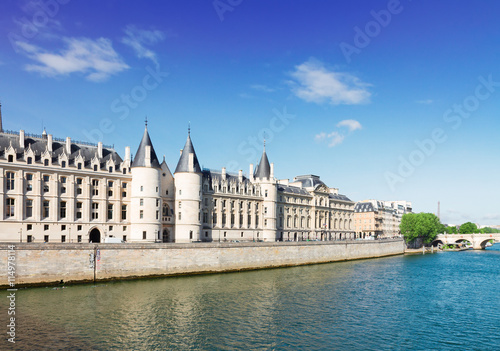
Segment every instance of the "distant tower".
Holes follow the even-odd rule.
[[[161,204],[161,184],[160,179],[161,167],[154,149],[148,132],[147,119],[144,134],[131,166],[132,179],[131,206],[129,213],[131,214],[131,236],[130,241],[137,242],[154,242],[160,239],[161,227],[161,212],[160,214]]]
[[[264,200],[263,203],[263,209],[259,209],[259,215],[262,214],[263,219],[262,221],[263,233],[262,237],[264,241],[276,241],[277,237],[277,216],[276,212],[277,192],[277,185],[274,176],[274,164],[270,164],[267,155],[264,140],[264,147],[261,159],[255,170],[254,177],[255,183],[260,184]]]
[[[180,243],[186,243],[200,240],[201,230],[202,173],[190,136],[190,129],[189,127],[187,140],[180,157],[178,164],[174,173],[175,192],[175,242]]]

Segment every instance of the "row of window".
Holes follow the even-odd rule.
[[[14,217],[15,215],[15,199],[11,198],[7,198],[5,212],[7,218]],[[25,202],[25,217],[29,218],[33,217],[33,200],[28,198]],[[45,199],[42,203],[42,219],[49,218],[50,214],[50,201]],[[59,201],[59,218],[63,219],[67,218],[67,201]],[[92,210],[91,215],[91,219],[94,220],[99,219],[99,203],[94,202],[91,206]],[[75,212],[76,219],[82,219],[82,210],[83,202],[76,202],[76,214]],[[107,204],[107,220],[113,220],[114,206],[113,204]],[[121,220],[127,220],[127,205],[121,205]]]
[[[10,163],[14,162],[14,155],[8,155],[7,161]],[[43,161],[44,166],[49,166],[50,162],[48,158],[45,158]],[[31,157],[27,157],[26,162],[28,164],[33,164],[33,158]],[[67,164],[67,162],[63,160],[62,162],[61,160],[61,168],[66,168]],[[79,162],[78,164],[77,162],[77,169],[80,170],[83,168],[83,163]],[[99,170],[99,166],[95,163],[92,167],[94,171],[98,171]],[[111,173],[114,171],[114,168],[111,166],[108,167],[108,172]],[[126,174],[127,170],[127,168],[123,168],[122,171],[123,174]]]
[[[15,176],[14,172],[6,172],[6,190],[15,190]],[[42,186],[43,192],[45,193],[49,192],[49,187],[50,175],[43,175],[42,178],[43,181]],[[96,197],[99,193],[99,180],[95,179],[92,179],[92,195]],[[32,183],[33,179],[33,174],[28,173],[26,176],[26,182],[27,180],[26,189],[28,191],[33,191],[33,185]],[[77,178],[76,181],[77,186],[76,190],[76,194],[78,195],[82,194],[83,190],[82,188],[83,180],[82,178]],[[61,194],[66,193],[66,189],[67,177],[60,177],[60,182],[61,186],[60,189]],[[108,181],[108,196],[111,197],[113,196],[113,191],[112,189],[114,185],[114,181]],[[123,182],[122,185],[123,190],[121,195],[125,198],[127,194],[125,190],[127,187],[127,183]]]

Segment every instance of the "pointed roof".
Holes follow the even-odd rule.
[[[160,168],[160,164],[157,157],[148,132],[147,125],[146,125],[143,137],[135,155],[133,162],[131,167],[146,167],[146,146],[150,146],[150,152],[151,168]]]
[[[192,142],[190,137],[190,133],[188,133],[188,137],[186,143],[184,147],[175,171],[174,173],[185,172],[190,172],[189,161],[189,154],[193,154],[194,167],[193,168],[193,173],[202,173]]]
[[[261,159],[254,173],[254,177],[262,179],[266,178],[270,178],[270,165],[266,152],[265,145],[264,147]]]

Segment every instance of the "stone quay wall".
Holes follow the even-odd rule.
[[[380,257],[403,254],[406,246],[401,238],[392,240],[323,242],[235,243],[148,244],[127,243],[117,244],[88,244],[12,243],[0,243],[0,252],[0,288],[7,288],[14,277],[15,287],[76,283],[156,277],[176,275],[200,274],[260,269],[313,264]],[[15,262],[15,275],[9,279],[8,260]]]

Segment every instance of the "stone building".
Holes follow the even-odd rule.
[[[391,201],[365,200],[356,204],[354,217],[355,221],[354,225],[357,236],[364,238],[368,237],[379,238],[400,236],[399,226],[400,225],[403,214],[412,212],[411,203],[406,201]]]
[[[73,141],[69,138],[59,139],[45,132],[41,135],[26,134],[24,130],[14,132],[1,130],[1,113],[0,109],[0,211],[2,218],[0,225],[0,241],[100,242],[109,237],[135,242],[249,241],[341,240],[359,238],[361,234],[355,228],[355,203],[336,189],[327,187],[316,175],[297,176],[292,180],[277,180],[274,175],[274,164],[269,162],[265,147],[260,161],[255,168],[250,164],[249,175],[228,173],[225,168],[218,171],[201,168],[189,133],[173,175],[163,157],[162,163],[158,159],[146,125],[143,136],[133,160],[131,158],[130,147],[126,147],[124,160],[111,146]]]

